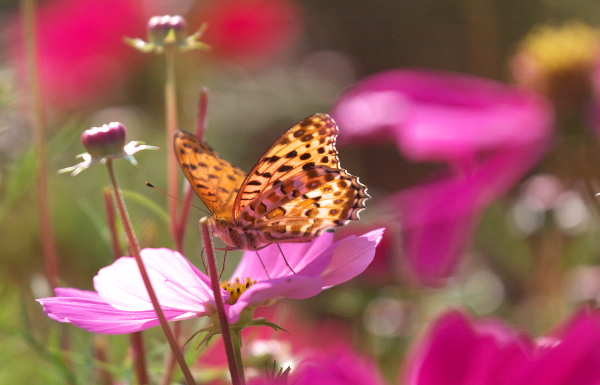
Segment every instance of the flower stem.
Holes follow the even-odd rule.
[[[203,86],[199,100],[196,136],[202,141],[207,126],[208,98],[208,89]],[[181,241],[182,245],[185,233],[185,229],[189,215],[190,210],[192,206],[192,200],[194,195],[194,191],[188,183],[186,187],[187,187],[178,226],[177,233],[181,234]],[[181,248],[180,252],[183,252]]]
[[[130,333],[130,342],[133,353],[138,385],[145,385],[150,383],[147,367],[147,362],[145,352],[143,335],[141,331],[139,332]],[[110,189],[105,188],[103,193],[107,215],[107,220],[111,236],[114,256],[115,260],[123,256],[120,244],[116,223],[116,216],[114,204],[114,200],[112,199]]]
[[[165,91],[165,100],[166,122],[167,127],[166,136],[166,148],[171,150],[174,133],[178,129],[177,106],[175,70],[175,61],[176,47],[168,43],[165,47],[166,70]],[[168,155],[167,163],[168,185],[168,191],[171,196],[179,198],[179,168],[176,157],[173,151],[167,151]],[[177,199],[169,199],[169,210],[171,221],[171,230],[177,249],[182,252],[184,231],[178,225],[178,211],[179,203]]]
[[[26,50],[27,58],[27,71],[29,80],[31,103],[33,110],[32,122],[34,127],[35,150],[37,167],[37,188],[38,210],[40,221],[42,246],[47,278],[52,288],[57,288],[60,277],[54,232],[50,212],[48,185],[46,145],[46,118],[41,95],[37,53],[37,36],[35,0],[22,0],[21,6],[25,21]]]
[[[239,365],[236,356],[235,349],[229,324],[225,311],[221,290],[215,254],[211,235],[208,226],[208,219],[205,217],[200,220],[200,227],[206,252],[209,273],[212,289],[214,293],[216,307],[227,358],[231,377],[233,385],[245,385],[243,366]],[[238,360],[241,362],[241,358]]]
[[[187,381],[188,385],[196,385],[196,383],[168,324],[151,283],[150,279],[140,254],[140,248],[130,219],[126,209],[124,200],[114,170],[113,159],[107,159],[106,164],[114,199],[124,227],[131,250],[136,261],[142,278],[153,306],[169,344],[172,352],[175,356]]]

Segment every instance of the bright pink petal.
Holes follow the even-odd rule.
[[[553,385],[565,385],[569,384],[588,385],[595,385],[600,383],[600,313],[596,310],[585,309],[578,312],[569,323],[565,325],[556,333],[548,337],[539,340],[535,353],[538,358],[527,367],[522,370],[518,381],[514,382],[520,385],[534,384]]]
[[[231,277],[243,279],[247,277],[251,277],[256,280],[261,281],[290,275],[292,273],[286,263],[287,262],[295,272],[301,271],[324,251],[333,244],[333,233],[325,233],[310,242],[300,243],[284,243],[271,245],[257,252],[245,252],[243,258]],[[318,275],[319,272],[313,271],[313,275]],[[322,265],[323,270],[326,265]]]
[[[339,241],[334,244],[333,258],[327,268],[321,274],[324,281],[324,288],[328,288],[345,282],[355,277],[364,271],[372,261],[375,254],[375,250],[381,239],[385,229],[379,229],[370,232],[359,237],[351,236],[345,238]]]
[[[289,382],[298,385],[384,385],[386,384],[373,361],[367,360],[359,356],[348,347],[338,347],[338,348],[317,352],[307,357],[305,361],[301,364],[297,371],[293,372],[293,380]]]
[[[177,252],[167,249],[145,249],[140,252],[161,306],[203,314],[205,310],[204,303],[213,300],[212,292],[198,270],[194,268],[188,260]],[[94,279],[94,285],[101,298],[116,308],[129,311],[133,310],[140,311],[149,310],[153,308],[136,262],[133,257],[122,257],[111,265],[100,270],[98,274]],[[224,293],[226,300],[229,295]]]
[[[41,3],[38,12],[38,39],[41,85],[45,100],[56,106],[64,108],[71,108],[87,104],[120,89],[127,75],[144,56],[122,42],[124,36],[145,38],[145,29],[147,17],[141,10],[143,6],[142,2],[137,0],[57,0]],[[26,69],[22,27],[19,23],[11,23],[7,36],[10,36],[9,60],[20,70],[21,79],[25,80]]]
[[[394,70],[372,76],[360,82],[343,95],[332,112],[347,139],[379,141],[389,138],[395,139],[402,155],[414,161],[446,162],[450,171],[431,182],[405,190],[392,197],[391,201],[399,207],[405,251],[418,278],[428,285],[439,285],[456,270],[458,262],[469,246],[481,210],[507,192],[534,166],[547,148],[552,135],[553,114],[549,103],[536,94],[494,81],[471,76],[439,71],[407,70]]]
[[[239,60],[254,58],[266,58],[278,54],[284,49],[288,49],[297,36],[302,23],[301,11],[294,2],[289,0],[256,0],[252,1],[240,0],[222,0],[209,7],[198,12],[198,21],[207,22],[209,27],[202,39],[210,44],[216,54],[230,59]]]
[[[299,274],[293,275],[289,276],[256,283],[243,293],[235,304],[228,307],[228,318],[232,323],[236,323],[245,308],[268,303],[281,298],[302,299],[312,297],[320,293],[323,287],[323,282],[322,278],[305,276]]]
[[[541,156],[546,147],[537,144],[529,146],[508,148],[490,156],[472,174],[453,178],[447,178],[405,190],[390,197],[391,201],[398,205],[404,231],[404,247],[413,268],[423,282],[433,285],[437,285],[454,272],[460,258],[468,247],[481,211],[495,200],[503,195],[522,178]]]
[[[85,291],[74,289],[57,289],[58,297],[45,298],[36,300],[43,305],[45,313],[51,318],[61,322],[71,323],[88,331],[105,334],[119,334],[135,332],[153,327],[159,324],[155,311],[125,311],[116,309],[104,301],[94,292]],[[165,316],[168,321],[196,317],[194,313],[176,310],[165,309]]]
[[[399,147],[404,155],[414,160],[446,160],[452,162],[476,151],[486,151],[505,146],[525,145],[542,140],[550,135],[552,127],[552,112],[549,103],[536,94],[494,81],[456,73],[430,70],[392,70],[372,76],[362,81],[341,97],[332,114],[340,126],[345,138],[375,139],[378,134],[397,139]]]
[[[407,372],[407,385],[560,385],[576,384],[589,385],[600,383],[600,314],[595,310],[580,312],[560,331],[553,336],[541,338],[536,344],[497,321],[491,320],[470,320],[459,312],[455,311],[448,312],[437,321],[422,344],[416,350]]]

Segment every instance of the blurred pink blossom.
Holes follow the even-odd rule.
[[[286,49],[295,41],[299,34],[302,26],[302,15],[300,7],[292,0],[221,0],[198,12],[198,24],[205,21],[209,26],[203,38],[205,42],[209,44],[216,55],[229,59],[239,61],[254,61],[269,58],[280,53]]]
[[[262,305],[267,305],[280,298],[304,299],[317,295],[324,289],[340,284],[363,272],[374,257],[376,247],[382,236],[383,228],[358,237],[350,236],[334,243],[333,234],[327,233],[309,243],[282,244],[281,248],[294,273],[286,264],[277,245],[272,245],[261,250],[259,259],[255,252],[246,252],[230,281],[238,277],[242,283],[249,279],[254,283],[242,289],[237,301],[231,301],[229,292],[222,290],[227,315],[230,323],[237,323],[244,312],[246,317],[251,318],[255,308]],[[122,257],[109,266],[102,269],[94,279],[95,292],[66,288],[56,288],[57,297],[38,299],[48,316],[58,321],[71,323],[89,331],[108,334],[130,333],[158,325],[158,321],[135,261],[132,257]],[[200,317],[213,314],[215,309],[209,278],[178,252],[164,249],[143,249],[141,255],[159,300],[165,311],[165,317],[170,321]]]
[[[447,165],[447,171],[426,183],[402,191],[387,198],[399,208],[403,231],[403,246],[414,270],[422,282],[431,285],[439,285],[455,272],[458,262],[468,247],[482,209],[503,195],[529,171],[543,155],[551,139],[553,130],[553,112],[547,101],[536,94],[490,80],[442,71],[408,70],[394,70],[372,76],[362,81],[340,97],[332,113],[341,128],[340,141],[380,142],[387,139],[393,140],[404,157],[413,162],[442,162]]]
[[[54,106],[65,109],[83,106],[119,89],[120,85],[138,62],[142,59],[143,55],[123,43],[124,36],[144,36],[147,18],[143,11],[143,5],[141,0],[54,0],[45,2],[39,6],[37,19],[39,65],[43,97]],[[9,59],[19,71],[19,76],[26,85],[25,47],[21,19],[8,25],[10,39]]]
[[[423,342],[417,346],[412,359],[408,364],[404,385],[565,385],[569,384],[588,385],[600,383],[600,314],[597,310],[585,309],[575,314],[570,321],[553,333],[534,341],[522,334],[513,330],[498,320],[486,319],[471,319],[458,311],[451,311],[441,316],[430,330]]]
[[[327,348],[314,351],[303,360],[297,368],[292,368],[287,384],[302,385],[385,385],[386,383],[383,379],[375,363],[360,356],[350,348],[344,345],[333,348]],[[257,378],[249,381],[248,385],[277,385],[286,384],[272,379]]]

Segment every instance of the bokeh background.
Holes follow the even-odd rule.
[[[211,52],[194,51],[176,56],[180,129],[194,131],[198,98],[202,86],[209,88],[209,126],[205,138],[222,156],[247,172],[271,143],[296,122],[316,112],[330,112],[344,92],[365,77],[391,69],[422,68],[449,70],[515,85],[514,59],[527,35],[542,24],[561,26],[575,19],[592,27],[600,22],[600,3],[582,0],[360,0],[329,1],[303,0],[180,0],[167,2],[147,0],[47,0],[38,2],[41,84],[48,115],[49,193],[63,286],[93,290],[92,279],[100,268],[113,262],[102,192],[107,183],[103,167],[93,167],[75,178],[55,172],[76,163],[74,156],[85,151],[78,139],[83,130],[113,121],[124,122],[130,139],[160,146],[162,151],[137,154],[140,170],[123,161],[117,164],[134,222],[143,247],[173,247],[166,220],[167,197],[144,186],[145,181],[166,188],[166,155],[170,148],[164,136],[164,56],[141,53],[123,43],[123,36],[146,38],[146,21],[153,15],[179,14],[187,18],[190,34],[206,21],[209,26],[202,40],[213,46]],[[317,344],[324,333],[333,342],[347,343],[376,360],[389,383],[396,383],[408,350],[435,316],[454,306],[478,315],[498,317],[534,336],[544,334],[583,302],[594,302],[600,291],[598,217],[587,181],[573,157],[580,139],[591,145],[591,159],[595,159],[595,134],[580,130],[590,122],[581,109],[557,110],[557,135],[536,162],[507,191],[478,213],[472,236],[448,275],[434,284],[423,282],[411,268],[405,245],[402,216],[388,199],[396,192],[424,183],[448,167],[442,162],[418,162],[406,158],[392,141],[353,141],[340,129],[340,164],[368,186],[371,197],[359,223],[337,230],[340,236],[385,226],[387,230],[372,267],[358,278],[308,301],[285,302],[268,311],[293,333],[286,343]],[[0,1],[1,48],[0,57],[0,383],[65,384],[65,370],[56,358],[63,334],[70,334],[75,381],[86,384],[94,370],[92,334],[49,320],[34,299],[52,295],[45,277],[37,210],[33,142],[18,1]],[[111,369],[125,379],[132,375],[126,337],[109,337]],[[204,214],[193,208],[185,245],[187,257],[199,264],[201,247],[196,222]],[[152,362],[159,364],[166,347],[158,332],[148,331]],[[583,83],[593,89],[593,71],[586,66]],[[232,270],[240,254],[230,253],[227,269]],[[584,102],[594,104],[593,90]],[[586,49],[595,52],[597,40]],[[448,195],[449,205],[458,198]],[[587,162],[591,170],[600,165]],[[218,365],[208,359],[203,365]]]

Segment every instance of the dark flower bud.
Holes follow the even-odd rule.
[[[143,142],[135,141],[125,144],[126,132],[126,127],[121,123],[117,122],[113,122],[99,127],[94,127],[84,132],[81,136],[81,141],[88,152],[77,156],[83,159],[82,163],[63,169],[59,170],[59,173],[72,172],[73,177],[97,162],[105,163],[107,159],[114,159],[123,158],[127,160],[135,166],[137,166],[137,162],[133,156],[137,152],[148,149],[158,149],[158,147],[146,145]]]
[[[174,43],[178,46],[183,46],[187,44],[186,40],[187,38],[187,23],[183,17],[177,15],[173,16],[166,15],[164,16],[157,16],[153,17],[149,20],[148,27],[149,42],[157,46],[163,46],[167,43]]]
[[[121,123],[115,122],[98,127],[94,127],[84,132],[81,136],[81,140],[84,146],[93,159],[99,159],[109,157],[119,157],[123,156],[125,144],[126,132],[126,127]]]

